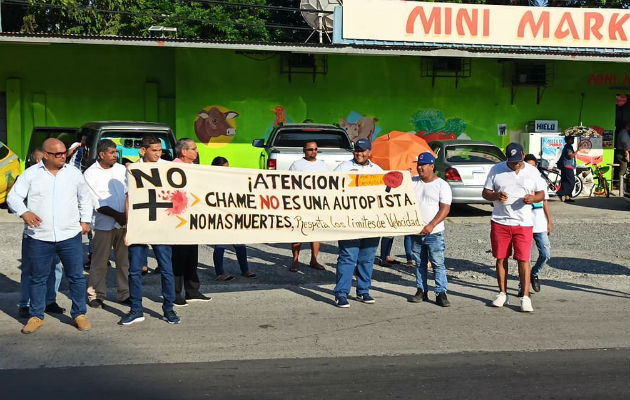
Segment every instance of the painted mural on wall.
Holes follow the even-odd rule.
[[[418,110],[411,118],[411,123],[417,135],[429,142],[436,140],[472,139],[465,133],[466,126],[466,122],[459,118],[452,118],[447,120],[442,111],[430,110]]]
[[[194,122],[194,127],[195,133],[200,142],[207,145],[216,144],[225,144],[231,142],[236,134],[236,123],[235,118],[239,116],[237,112],[229,110],[228,108],[218,105],[211,105],[204,108],[198,112]]]
[[[603,162],[603,136],[604,129],[599,126],[591,126],[594,130],[598,132],[600,136],[578,137],[577,144],[578,151],[576,156],[579,161],[588,164],[598,164]]]
[[[341,127],[345,128],[351,141],[354,142],[362,138],[366,138],[372,142],[378,135],[381,130],[382,129],[375,124],[378,122],[378,118],[364,116],[357,112],[353,111],[345,118],[340,118],[339,122]]]

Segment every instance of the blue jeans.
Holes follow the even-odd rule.
[[[550,249],[550,241],[547,232],[542,232],[538,233],[534,233],[533,236],[535,242],[539,253],[538,258],[531,271],[531,275],[538,276],[541,271],[546,264],[549,260],[551,256]]]
[[[59,289],[63,272],[63,265],[57,256],[55,257],[54,264],[54,269],[52,263],[49,277],[46,284],[47,289],[46,294],[46,305],[56,302],[56,295]],[[23,253],[22,257],[20,289],[21,289],[21,293],[20,302],[18,303],[18,307],[28,307],[30,304],[30,281],[31,269]],[[24,245],[21,247],[24,249]]]
[[[393,243],[394,237],[382,237],[380,244],[381,247],[380,252],[380,258],[382,262],[389,256],[390,256]],[[407,261],[413,260],[412,249],[412,235],[404,235],[404,246],[406,258]]]
[[[444,231],[427,235],[414,235],[412,239],[413,241],[413,252],[416,264],[416,287],[426,292],[428,291],[427,274],[428,276],[428,261],[430,261],[434,272],[435,282],[435,290],[436,295],[447,290],[447,279],[444,255],[445,248],[444,237]]]
[[[220,245],[215,245],[213,253],[213,259],[216,275],[223,275],[224,273],[223,263],[226,246]],[[247,258],[247,250],[245,245],[240,244],[236,244],[232,246],[234,247],[238,262],[240,267],[241,273],[245,273],[249,270]]]
[[[129,262],[130,266],[129,273],[129,289],[132,311],[142,312],[142,266],[146,264],[148,249],[148,245],[129,245]],[[172,250],[170,245],[151,245],[160,267],[163,303],[162,308],[164,312],[172,310],[175,299],[175,287],[174,276],[172,266]]]
[[[65,274],[69,284],[70,296],[72,301],[71,316],[73,318],[86,313],[86,283],[83,273],[83,252],[81,234],[59,242],[48,242],[27,237],[24,241],[27,253],[26,259],[31,268],[30,297],[31,304],[30,315],[43,319],[46,302],[47,283],[51,274],[52,262],[57,255],[64,267]]]
[[[342,240],[338,242],[339,252],[336,275],[336,285],[334,291],[336,298],[347,297],[351,289],[353,275],[356,270],[357,286],[357,295],[369,294],[375,254],[377,250],[380,238],[376,238],[369,238],[349,240]]]

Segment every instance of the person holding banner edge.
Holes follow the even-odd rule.
[[[120,324],[125,326],[144,321],[142,302],[142,267],[146,260],[146,253],[149,246],[142,244],[129,245],[129,259],[130,263],[129,276],[129,287],[131,303],[132,303],[130,311],[121,319]],[[175,298],[175,288],[172,264],[172,251],[171,246],[154,244],[152,247],[161,269],[161,277],[163,304],[162,307],[164,314],[162,319],[171,324],[176,324],[180,323],[180,319],[173,309]],[[138,162],[141,163],[167,162],[161,159],[162,149],[161,140],[153,135],[145,135],[142,140],[141,149],[145,153]],[[128,198],[126,204],[126,212],[128,217]]]
[[[329,169],[325,162],[317,159],[318,146],[316,141],[309,141],[304,144],[303,149],[304,157],[292,163],[288,171],[317,172],[328,172]],[[312,268],[319,270],[325,270],[325,267],[318,262],[317,258],[320,246],[320,242],[311,242],[311,259],[309,265]],[[292,243],[292,254],[293,258],[290,270],[292,272],[298,272],[299,266],[298,258],[302,243]]]
[[[352,285],[352,278],[356,270],[357,284],[357,291],[356,300],[368,304],[372,304],[376,302],[369,294],[373,269],[373,264],[380,238],[376,237],[359,239],[343,240],[338,241],[339,251],[336,276],[336,285],[334,290],[336,307],[344,308],[351,307],[347,299]],[[338,172],[348,172],[352,171],[365,172],[382,172],[382,168],[370,161],[371,145],[369,139],[358,139],[354,146],[353,159],[340,163],[333,171]]]

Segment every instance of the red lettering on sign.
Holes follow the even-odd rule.
[[[622,85],[625,87],[630,86],[630,75],[628,74],[627,73],[624,77]]]
[[[461,9],[457,12],[456,21],[456,27],[458,35],[465,35],[463,23],[465,22],[468,28],[468,30],[472,36],[477,36],[478,11],[474,9],[472,11],[472,16],[468,14],[467,9]]]
[[[573,39],[579,39],[579,36],[573,20],[571,15],[569,12],[565,12],[562,16],[560,21],[556,28],[554,33],[554,37],[558,39],[562,39],[567,37],[570,33]],[[563,29],[564,24],[568,25],[568,29]]]
[[[423,7],[418,6],[413,9],[409,15],[406,26],[406,32],[410,34],[414,33],[414,27],[415,19],[419,18],[423,28],[425,34],[429,33],[433,26],[433,33],[437,34],[441,33],[441,7],[433,7],[428,20],[425,13]]]
[[[525,32],[526,26],[529,26],[533,37],[537,37],[539,32],[542,27],[543,34],[543,38],[548,39],[550,32],[550,15],[548,11],[543,11],[540,16],[537,22],[535,20],[532,11],[527,11],[523,16],[520,21],[517,32],[517,37],[522,38],[525,36]]]
[[[444,9],[444,33],[447,35],[451,35],[452,31],[452,10],[449,6]]]
[[[601,13],[593,12],[585,12],[584,17],[584,40],[590,40],[591,34],[598,39],[601,40],[603,36],[599,31],[602,26],[604,22],[604,18]]]
[[[489,11],[490,10],[486,9],[484,10],[483,11],[483,23],[482,34],[484,37],[488,37],[489,35]]]
[[[612,40],[617,40],[617,35],[619,35],[619,40],[627,41],[627,37],[623,29],[623,24],[630,18],[630,14],[624,14],[618,21],[617,19],[619,15],[618,13],[614,13],[611,18],[609,25],[609,38]]]

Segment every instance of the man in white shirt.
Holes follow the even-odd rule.
[[[26,237],[23,242],[31,269],[30,297],[31,303],[29,320],[22,330],[23,333],[32,333],[43,325],[47,281],[53,265],[51,261],[57,255],[61,259],[69,285],[72,303],[71,314],[75,326],[80,330],[88,330],[92,327],[86,317],[85,280],[83,273],[83,252],[81,235],[89,232],[92,213],[92,202],[82,174],[77,168],[66,164],[66,148],[62,142],[51,137],[43,142],[44,157],[41,162],[28,168],[19,178],[11,190],[7,199],[8,206],[26,223]]]
[[[506,149],[507,160],[494,165],[489,172],[482,194],[483,198],[494,203],[491,221],[491,239],[492,253],[496,260],[497,277],[499,292],[492,304],[497,308],[509,303],[506,291],[507,285],[507,274],[508,260],[514,248],[514,258],[518,263],[518,269],[522,291],[521,304],[521,311],[530,313],[533,309],[529,295],[530,279],[530,258],[533,235],[532,229],[533,223],[532,204],[543,200],[545,187],[536,168],[524,162],[523,148],[517,143],[510,143]]]
[[[304,157],[293,162],[289,168],[290,171],[313,172],[328,172],[329,169],[325,162],[321,160],[317,160],[318,145],[315,141],[305,142],[303,147]],[[320,242],[311,242],[311,259],[309,265],[312,268],[319,270],[325,270],[324,266],[318,263],[317,258],[320,246]],[[299,264],[298,260],[301,247],[301,243],[292,243],[292,250],[293,260],[290,269],[291,272],[297,272],[299,269]]]
[[[372,304],[376,301],[369,295],[374,260],[380,237],[344,240],[338,241],[339,252],[336,276],[336,285],[334,290],[336,306],[342,308],[350,307],[347,297],[350,292],[353,274],[356,270],[357,286],[357,300],[367,304]],[[333,170],[337,172],[347,172],[354,171],[370,173],[371,172],[378,173],[382,171],[380,167],[369,160],[371,153],[371,142],[367,139],[359,139],[354,145],[354,156],[352,160],[342,162]]]
[[[146,260],[148,250],[148,246],[143,244],[135,244],[129,246],[129,288],[131,304],[130,312],[121,319],[120,324],[126,326],[138,322],[144,321],[142,302],[142,268]],[[172,265],[172,250],[170,245],[153,244],[152,247],[161,271],[162,296],[163,300],[163,319],[170,324],[176,324],[180,323],[180,319],[173,309],[175,298],[175,287],[173,270]],[[158,137],[151,135],[146,135],[143,137],[140,151],[144,153],[139,163],[167,162],[161,159],[162,151],[162,142]]]
[[[123,304],[130,304],[128,276],[129,270],[128,250],[124,243],[126,227],[125,205],[127,189],[126,168],[117,162],[116,144],[111,139],[103,139],[98,144],[97,148],[98,160],[85,171],[84,177],[92,195],[94,210],[94,228],[93,248],[87,293],[89,306],[95,308],[103,307],[107,289],[106,283],[107,265],[110,253],[113,247],[115,258],[117,282],[117,300]]]
[[[428,264],[430,260],[434,272],[435,280],[435,286],[436,304],[443,307],[451,306],[446,294],[447,288],[447,278],[444,257],[445,244],[444,239],[444,221],[449,213],[452,200],[452,192],[447,182],[435,175],[435,157],[429,152],[425,152],[418,155],[417,166],[418,176],[413,178],[416,199],[424,225],[422,231],[417,235],[412,235],[413,255],[416,261],[416,281],[417,291],[415,295],[409,297],[408,301],[416,303],[428,300],[428,285],[427,281],[428,269]]]

